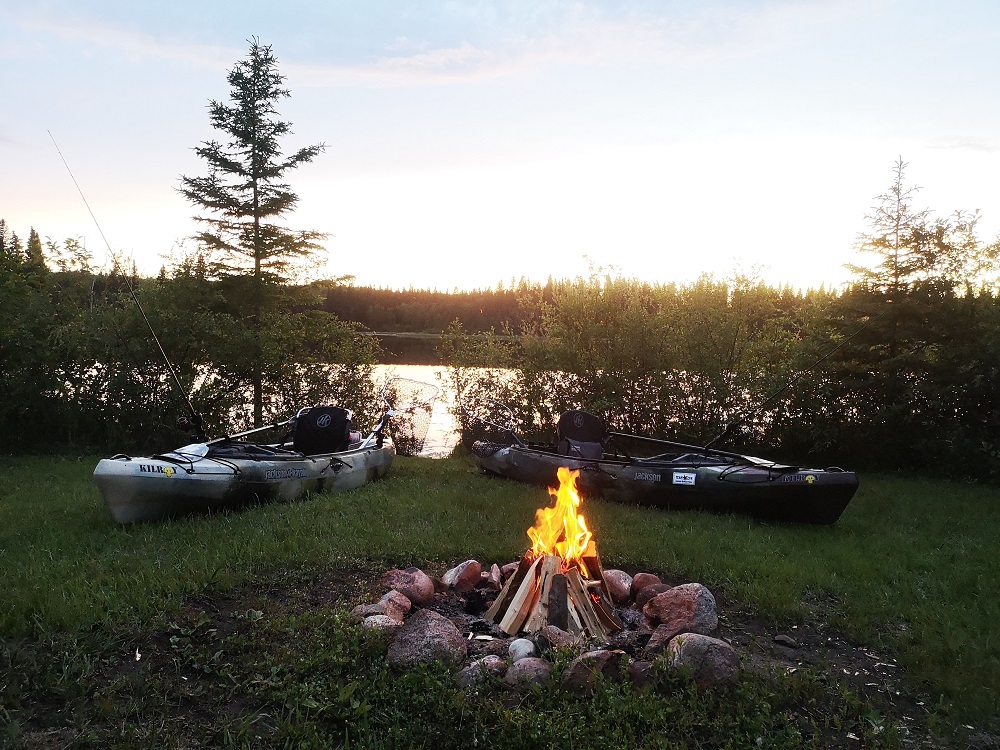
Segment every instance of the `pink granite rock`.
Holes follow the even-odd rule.
[[[527,687],[545,684],[549,679],[553,665],[541,657],[527,657],[519,660],[507,669],[504,679],[507,684],[517,687]]]
[[[480,582],[482,570],[481,564],[475,560],[468,560],[447,571],[442,577],[442,582],[459,593],[469,592]]]
[[[507,667],[506,663],[499,655],[489,654],[474,661],[460,671],[456,678],[460,686],[468,689],[476,686],[484,682],[491,676],[502,676]]]
[[[636,609],[642,611],[646,603],[655,596],[672,588],[669,584],[661,583],[655,583],[644,587],[636,593],[634,605]]]
[[[397,631],[402,627],[402,623],[384,614],[375,614],[364,618],[362,622],[362,627],[371,630],[393,633]]]
[[[615,650],[598,650],[585,653],[573,660],[567,667],[563,674],[562,683],[563,688],[579,694],[587,694],[593,691],[599,679],[614,681],[619,681],[622,675],[623,660],[628,660],[628,656],[623,651]]]
[[[366,605],[358,605],[352,611],[352,616],[358,619],[375,615],[387,615],[401,624],[412,606],[410,600],[400,592],[393,589],[384,595],[378,602]]]
[[[580,644],[580,639],[574,635],[553,625],[549,624],[544,626],[536,633],[535,638],[537,644],[541,650],[546,650],[574,648]]]
[[[698,583],[689,583],[674,587],[651,598],[642,609],[644,615],[651,620],[675,629],[675,633],[687,631],[696,633],[707,634],[714,632],[718,626],[718,618],[714,596],[706,587]]]
[[[633,577],[631,585],[631,597],[633,600],[639,591],[646,586],[654,584],[662,583],[661,579],[653,573],[640,572]]]
[[[620,570],[614,569],[604,570],[604,578],[608,588],[613,603],[620,606],[628,603],[631,598],[631,594],[632,576]]]
[[[652,663],[648,661],[635,659],[637,660],[630,660],[627,667],[629,679],[633,686],[637,690],[644,690],[651,689],[654,685],[655,681]]]
[[[388,571],[382,578],[381,583],[384,587],[397,590],[405,596],[415,605],[425,607],[433,602],[435,592],[434,581],[428,575],[418,568],[412,567],[405,570],[396,569]]]

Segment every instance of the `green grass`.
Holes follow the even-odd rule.
[[[191,602],[316,571],[343,569],[377,571],[415,564],[437,572],[468,557],[501,563],[518,557],[527,545],[525,530],[548,497],[545,490],[480,476],[465,459],[399,459],[387,479],[351,492],[317,497],[298,503],[257,507],[241,513],[130,527],[114,525],[89,478],[97,459],[0,459],[0,575],[4,588],[0,622],[7,667],[18,678],[0,686],[0,717],[30,728],[29,702],[77,700],[76,742],[105,714],[119,723],[122,691],[128,692],[136,717],[147,714],[161,697],[182,706],[185,697],[146,675],[148,690],[121,671],[123,633],[173,631]],[[1000,523],[1000,505],[992,488],[902,477],[865,476],[859,493],[837,525],[827,528],[769,525],[734,517],[671,513],[586,500],[584,509],[606,567],[640,568],[703,583],[737,607],[783,624],[821,619],[845,631],[854,641],[896,654],[915,691],[930,697],[946,720],[985,727],[1000,714],[1000,592],[995,540]],[[539,746],[567,732],[582,746],[599,741],[610,747],[638,746],[633,739],[562,727],[563,696],[543,695],[534,709],[500,700],[472,705],[438,672],[390,678],[398,690],[388,690],[378,644],[343,626],[338,613],[305,609],[229,634],[224,652],[255,654],[248,662],[212,656],[220,644],[187,634],[192,653],[175,652],[177,671],[192,658],[224,682],[239,687],[244,699],[282,708],[267,721],[269,737],[294,746],[321,746],[332,737],[349,747],[352,732],[383,734],[386,748],[416,742],[401,729],[408,709],[434,732],[449,730],[460,715],[470,723],[454,736],[488,745],[491,732],[511,746]],[[642,726],[685,725],[693,716],[734,737],[768,736],[776,747],[795,747],[767,717],[787,703],[816,701],[810,676],[754,679],[725,700],[742,707],[728,712],[662,678],[675,698],[621,698],[610,685],[602,695],[605,710]],[[238,714],[210,727],[216,744],[253,746],[254,729],[248,714]],[[867,711],[851,696],[827,697],[828,723]],[[693,747],[724,747],[693,729],[673,736]],[[194,726],[177,711],[158,716],[161,723]],[[572,708],[584,720],[602,722],[594,705]],[[120,746],[157,746],[155,739],[129,735]]]

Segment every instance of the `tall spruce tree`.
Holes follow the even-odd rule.
[[[297,269],[322,249],[319,243],[326,235],[313,231],[292,231],[278,222],[295,208],[298,197],[283,180],[287,172],[309,161],[325,149],[325,144],[307,146],[285,157],[279,141],[292,131],[289,123],[278,120],[277,103],[290,95],[271,49],[253,37],[247,58],[237,63],[229,73],[230,103],[211,100],[208,111],[213,128],[226,135],[224,141],[206,141],[194,151],[209,164],[207,177],[181,177],[181,194],[205,212],[195,218],[205,227],[194,238],[213,261],[211,274],[222,281],[229,301],[230,310],[245,338],[239,358],[253,392],[253,425],[262,424],[267,315],[288,306],[288,283]]]
[[[875,199],[880,201],[866,217],[872,233],[859,236],[857,250],[876,257],[877,263],[873,268],[847,263],[847,268],[857,275],[864,284],[891,296],[909,288],[910,284],[927,265],[926,246],[930,240],[929,223],[929,209],[915,210],[911,203],[919,187],[908,187],[903,184],[907,165],[900,157],[893,167],[894,179],[889,189]]]
[[[875,199],[879,202],[867,216],[870,232],[859,236],[856,249],[877,260],[873,266],[846,264],[863,285],[890,298],[898,298],[919,288],[936,287],[939,293],[971,291],[984,284],[994,285],[998,259],[998,246],[984,244],[976,235],[979,212],[955,211],[950,218],[932,219],[930,209],[914,209],[912,202],[920,188],[903,184],[908,165],[900,157],[893,166],[894,177],[890,188]]]

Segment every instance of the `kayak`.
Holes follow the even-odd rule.
[[[307,406],[287,421],[206,441],[196,432],[196,442],[169,452],[145,457],[120,454],[100,460],[92,476],[114,520],[121,524],[150,522],[192,514],[236,510],[256,503],[293,501],[313,493],[352,490],[382,477],[390,470],[396,454],[413,455],[421,451],[433,403],[439,394],[439,387],[405,378],[389,378],[382,390],[384,416],[366,437],[352,428],[352,411],[336,406]],[[279,428],[284,434],[279,442],[267,443],[251,440]]]
[[[856,473],[835,467],[817,468],[786,464],[736,453],[624,433],[607,431],[594,415],[575,410],[560,417],[556,444],[522,442],[508,429],[509,443],[485,440],[475,441],[471,450],[481,471],[504,478],[550,487],[558,486],[557,470],[561,466],[580,471],[576,486],[584,495],[672,510],[698,510],[746,515],[769,521],[827,525],[836,523],[860,486]],[[632,457],[617,447],[628,442],[654,445],[659,452],[652,456]]]
[[[121,454],[100,460],[92,476],[114,520],[120,524],[157,521],[190,514],[236,510],[256,503],[292,501],[313,493],[354,489],[385,475],[391,467],[396,452],[391,440],[386,436],[379,445],[358,443],[346,450],[306,456],[298,452],[277,447],[234,441],[192,444],[167,453],[146,457],[133,457]]]

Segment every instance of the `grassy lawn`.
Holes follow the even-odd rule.
[[[385,568],[418,565],[434,575],[467,558],[503,563],[521,556],[536,507],[549,504],[545,490],[480,476],[466,459],[399,459],[387,479],[359,490],[233,514],[125,528],[113,524],[89,478],[97,459],[0,458],[0,578],[4,586],[1,602],[0,746],[237,747],[473,747],[543,747],[558,743],[579,747],[902,747],[903,738],[886,706],[831,679],[827,669],[748,673],[738,689],[716,694],[698,693],[665,669],[650,696],[608,685],[587,702],[547,690],[526,699],[496,686],[468,696],[441,670],[391,675],[380,639],[347,624],[345,614],[353,605],[370,599]],[[716,593],[724,619],[836,629],[850,644],[898,659],[903,689],[942,744],[946,736],[1000,733],[1000,583],[996,555],[1000,509],[993,489],[901,477],[864,476],[859,493],[836,526],[828,528],[769,525],[735,517],[663,512],[586,500],[583,508],[606,567],[651,571],[673,580],[700,581]]]

